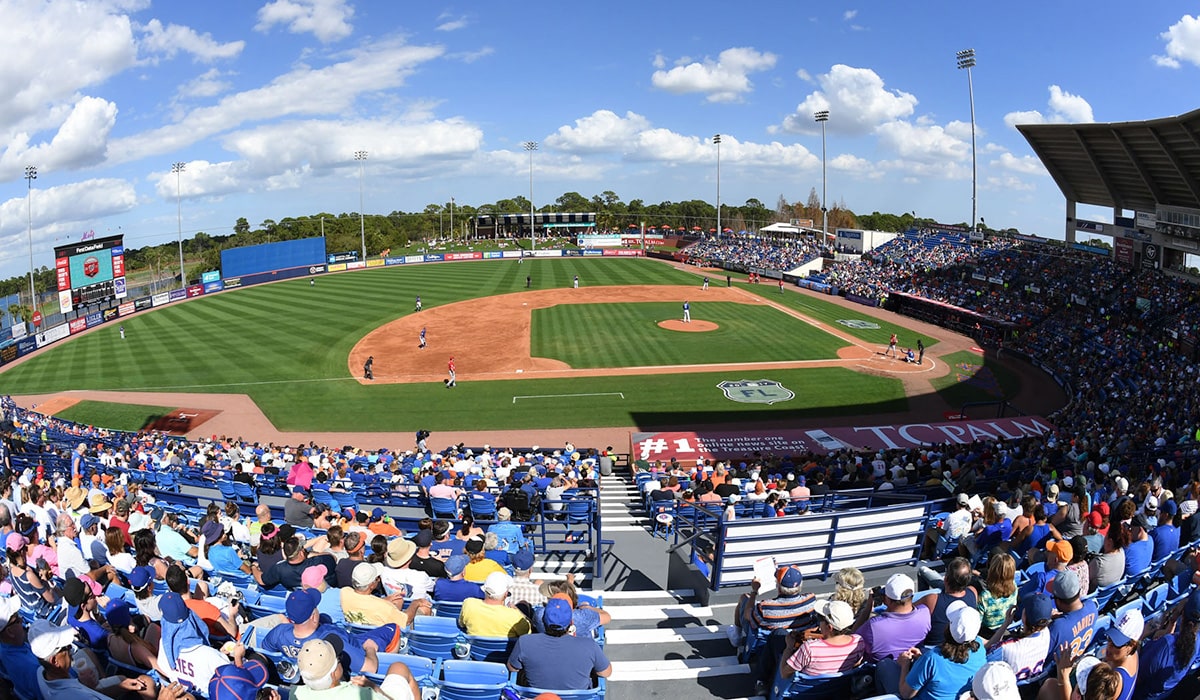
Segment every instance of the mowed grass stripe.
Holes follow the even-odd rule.
[[[937,344],[936,339],[919,335],[901,325],[889,322],[877,315],[874,308],[861,305],[847,308],[824,300],[812,294],[791,292],[780,295],[775,285],[736,283],[749,291],[769,301],[789,307],[811,318],[840,329],[864,342],[886,347],[892,333],[898,335],[898,344],[902,347],[915,347],[918,337],[923,340],[927,348]],[[861,320],[876,324],[879,328],[860,328],[839,323],[840,320]]]
[[[720,302],[692,303],[692,319],[718,323],[717,330],[695,333],[666,330],[656,325],[659,321],[682,318],[682,304],[674,302],[617,304],[565,304],[533,311],[533,351],[536,356],[558,359],[575,368],[623,367],[810,360],[835,358],[842,341],[800,320],[766,306]],[[550,330],[543,332],[539,328],[545,322]]]

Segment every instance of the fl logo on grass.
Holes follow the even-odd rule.
[[[725,397],[736,402],[773,404],[779,402],[791,400],[796,395],[777,381],[762,379],[753,380],[722,381],[717,385],[724,393]]]

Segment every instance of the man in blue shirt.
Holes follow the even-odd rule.
[[[572,610],[569,602],[560,598],[552,598],[547,602],[543,615],[545,633],[526,634],[518,637],[507,663],[509,669],[518,673],[525,685],[551,691],[572,690],[585,690],[592,687],[592,676],[609,677],[613,667],[594,640],[569,634],[572,626]]]
[[[1146,641],[1140,653],[1138,678],[1134,697],[1140,700],[1162,700],[1170,696],[1187,674],[1190,668],[1200,660],[1200,647],[1197,636],[1200,631],[1200,588],[1193,590],[1184,604],[1170,613],[1162,628],[1150,639]],[[1190,650],[1190,658],[1180,658],[1181,654],[1187,654]]]
[[[1127,577],[1145,570],[1150,566],[1152,560],[1154,545],[1149,536],[1149,532],[1153,527],[1147,515],[1139,512],[1133,519],[1131,525],[1131,540],[1125,549],[1125,576]]]
[[[1069,647],[1072,657],[1081,656],[1091,643],[1098,614],[1094,600],[1080,600],[1080,582],[1076,573],[1068,569],[1057,574],[1054,580],[1053,592],[1057,608],[1061,615],[1050,624],[1050,650],[1049,659],[1055,659],[1062,649]]]
[[[498,548],[512,554],[521,549],[525,548],[527,544],[521,526],[511,522],[512,512],[509,508],[503,507],[497,510],[498,522],[489,526],[487,533],[495,533],[499,543]]]
[[[1159,510],[1158,525],[1150,532],[1150,537],[1153,542],[1153,561],[1158,561],[1173,553],[1180,545],[1180,529],[1174,525],[1173,521],[1178,511],[1178,506],[1173,499],[1168,499],[1161,503]]]

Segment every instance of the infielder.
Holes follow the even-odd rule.
[[[415,301],[415,306],[414,311],[418,312],[422,310],[422,304],[421,297],[417,294]]]
[[[448,373],[449,377],[446,381],[446,387],[451,388],[456,386],[456,367],[453,356],[450,356],[448,363]]]
[[[704,276],[703,281],[702,289],[706,292],[709,288],[709,278]]]
[[[683,302],[683,323],[690,323],[690,305],[688,301]]]
[[[422,349],[426,348],[426,328],[422,327],[419,334],[419,349]]]
[[[573,287],[578,289],[579,285],[579,279],[578,275],[575,275],[574,278]]]

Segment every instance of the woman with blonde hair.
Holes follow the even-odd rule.
[[[848,603],[856,615],[869,598],[869,592],[866,588],[864,576],[857,568],[847,567],[838,571],[835,575],[835,589],[832,596],[832,600],[838,600]]]
[[[993,552],[989,559],[986,580],[978,600],[978,606],[982,619],[983,636],[990,637],[995,630],[1005,625],[1006,612],[1017,603],[1016,568],[1015,561],[1011,555],[1003,552]]]

